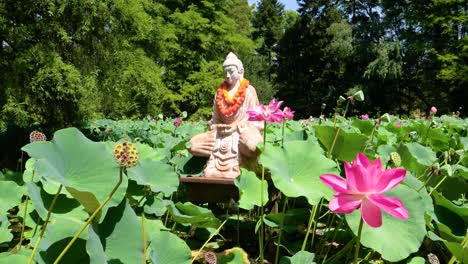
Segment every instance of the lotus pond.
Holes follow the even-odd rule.
[[[359,263],[468,263],[468,208],[466,199],[468,174],[468,120],[453,116],[431,116],[425,119],[402,119],[387,114],[378,119],[342,118],[315,118],[267,125],[265,143],[258,146],[260,150],[258,170],[244,171],[235,181],[241,199],[222,203],[194,204],[188,200],[179,178],[201,176],[206,159],[191,156],[186,145],[192,136],[207,129],[205,123],[157,118],[138,121],[97,120],[84,129],[66,128],[47,136],[48,140],[37,140],[22,147],[24,168],[17,171],[4,170],[0,175],[0,263],[160,263],[165,264],[204,263],[259,263],[263,257],[265,263],[350,263],[357,259]],[[395,217],[395,211],[382,210],[380,226],[372,226],[372,218],[366,218],[356,206],[337,212],[335,199],[341,194],[324,181],[323,175],[338,175],[334,187],[339,188],[342,180],[350,180],[349,171],[359,164],[370,169],[378,159],[382,170],[402,173],[401,182],[390,184],[392,188],[381,190],[385,196],[398,199],[406,211],[406,217]],[[117,162],[124,155],[127,167]],[[355,158],[362,155],[369,163]],[[399,206],[393,208],[405,214]]]

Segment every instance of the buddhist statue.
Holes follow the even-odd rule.
[[[207,164],[204,170],[204,176],[211,178],[234,178],[240,175],[240,167],[249,160],[255,160],[257,155],[257,144],[263,140],[261,133],[263,125],[260,121],[248,121],[247,109],[254,107],[259,104],[258,98],[254,87],[250,85],[248,80],[243,78],[244,72],[243,64],[232,51],[227,56],[223,64],[224,76],[224,81],[217,90],[213,104],[211,124],[211,130],[207,132],[196,135],[190,140],[191,146],[189,151],[195,156],[209,157]]]

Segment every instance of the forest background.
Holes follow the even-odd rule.
[[[223,80],[221,65],[228,52],[233,51],[244,62],[245,76],[257,90],[261,102],[265,103],[273,97],[283,100],[296,112],[296,118],[333,114],[338,96],[363,90],[367,100],[351,110],[350,115],[368,114],[376,117],[386,112],[398,115],[424,114],[434,104],[440,113],[466,115],[468,92],[468,2],[464,0],[298,0],[298,11],[286,10],[278,0],[260,0],[256,6],[249,5],[247,0],[99,0],[0,0],[0,144],[18,149],[28,137],[19,137],[37,128],[50,134],[57,129],[72,126],[82,127],[88,121],[102,118],[115,119],[139,119],[160,115],[175,117],[186,111],[191,119],[209,119],[215,92]]]

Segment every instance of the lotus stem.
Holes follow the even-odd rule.
[[[318,206],[318,204],[314,205],[313,206],[312,211],[310,215],[310,216],[306,233],[301,249],[301,251],[304,251],[305,249],[306,243],[307,245],[308,236],[310,232],[313,221],[314,223],[315,216]]]
[[[278,263],[279,255],[279,250],[281,242],[283,226],[284,226],[284,219],[286,216],[285,214],[286,206],[288,202],[288,198],[289,197],[285,196],[285,201],[284,201],[282,209],[283,217],[281,218],[280,227],[278,238],[277,247],[276,246],[275,262],[273,263],[277,264]]]
[[[359,256],[360,242],[361,236],[363,225],[363,220],[361,216],[358,231],[358,233],[356,243],[356,247],[355,251],[353,264],[357,264],[358,263],[357,261]]]
[[[121,165],[120,170],[119,180],[111,192],[101,204],[93,213],[88,219],[85,223],[80,229],[74,236],[72,239],[62,251],[55,261],[54,260],[54,264],[57,264],[62,259],[65,254],[77,239],[80,235],[86,228],[101,210],[108,202],[112,197],[114,193],[115,193],[122,182],[123,174],[124,167],[122,166]]]
[[[29,199],[29,196],[26,196],[25,201],[24,211],[22,224],[21,228],[20,239],[18,243],[18,251],[20,251],[22,245],[24,232],[26,223],[27,211]]]
[[[25,204],[23,218],[21,230],[20,236],[20,240],[18,244],[18,250],[21,250],[21,246],[22,246],[24,232],[26,223],[27,211],[28,204],[29,200],[29,196],[27,195],[25,199]],[[22,174],[22,170],[23,164],[22,166],[23,157],[23,153],[25,152],[20,152],[22,153],[21,158],[21,172]],[[32,172],[31,181],[32,183],[34,176],[35,172],[34,170]]]
[[[44,234],[50,218],[52,211],[53,208],[57,200],[59,195],[61,192],[63,185],[61,184],[58,189],[52,201],[50,206],[49,206],[47,215],[43,226],[39,235],[38,239],[35,244],[32,252],[28,260],[28,264],[31,264],[35,254],[37,250],[42,238]]]
[[[448,175],[449,174],[445,175],[443,179],[440,181],[438,183],[430,192],[429,195],[430,195],[445,181],[448,176]],[[458,163],[454,164],[454,166],[458,165],[464,157],[464,155],[456,162]]]
[[[143,210],[142,217],[142,223],[143,247],[143,264],[146,264],[147,246],[146,232],[145,219],[145,214]]]
[[[284,141],[284,136],[285,122],[287,122],[283,120],[282,125],[282,132],[281,143],[281,147],[283,147]]]
[[[264,213],[264,209],[263,205],[264,203],[263,198],[264,184],[265,172],[265,168],[263,164],[262,165],[262,174],[261,178],[260,195],[260,200],[261,204],[260,205],[260,222],[259,243],[260,263],[264,263],[264,243],[263,245],[264,239],[264,225],[263,221]],[[263,138],[264,142],[263,143],[264,147],[263,151],[265,152],[266,148],[266,137],[267,123],[265,120],[264,123]]]
[[[227,221],[229,219],[225,219],[223,222],[214,233],[212,233],[208,239],[205,242],[194,257],[191,262],[192,263],[196,260],[199,255],[203,250],[204,248],[214,236],[218,234],[221,229]]]

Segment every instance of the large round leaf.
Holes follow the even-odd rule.
[[[402,166],[408,170],[414,173],[417,177],[421,175],[430,165],[437,161],[436,153],[430,148],[415,142],[407,143],[403,145],[398,149],[398,153],[400,154],[402,162]]]
[[[352,132],[348,132],[333,126],[325,126],[315,125],[313,127],[315,131],[317,137],[322,144],[328,151],[332,151],[332,156],[340,160],[347,161],[351,161],[355,158],[357,153],[365,148],[366,142],[368,141],[368,137],[360,133]],[[337,132],[339,134],[336,136]]]
[[[149,256],[153,264],[186,264],[191,263],[191,253],[190,249],[186,243],[181,239],[177,236],[173,234],[168,230],[164,226],[160,220],[147,220],[147,229],[149,234],[148,240],[150,243],[150,247]]]
[[[425,207],[424,202],[420,195],[414,190],[404,185],[400,185],[390,191],[385,193],[386,196],[399,198],[403,203],[409,213],[409,219],[405,220],[398,219],[382,212],[382,217],[383,225],[377,228],[371,228],[364,223],[361,238],[361,243],[365,246],[373,249],[380,253],[385,260],[395,262],[406,258],[412,253],[418,250],[426,234],[425,221],[424,217],[425,211]],[[353,212],[353,213],[346,215],[346,219],[352,231],[357,235],[358,228],[361,215],[360,209]]]
[[[178,177],[173,168],[167,164],[161,161],[150,159],[144,159],[139,162],[135,167],[128,170],[127,173],[129,178],[136,181],[140,185],[145,185],[150,187],[153,192],[163,192],[167,196],[176,191],[179,184]]]
[[[314,262],[315,254],[313,253],[311,253],[307,251],[298,251],[294,256],[290,257],[282,257],[280,261],[280,264],[306,264],[304,263],[312,264],[316,262]]]
[[[102,263],[102,259],[106,259],[110,263],[143,263],[143,246],[143,242],[142,221],[135,213],[126,200],[123,200],[119,206],[110,209],[103,222],[98,226],[94,226],[89,229],[90,236],[87,242],[86,248],[92,263]]]
[[[21,203],[21,198],[25,191],[24,187],[18,186],[15,182],[11,181],[0,181],[0,194],[1,192],[0,199],[0,242],[7,242],[11,240],[13,236],[8,228],[10,224],[6,216],[8,210]]]
[[[262,180],[257,177],[253,172],[241,168],[241,175],[235,178],[234,184],[238,187],[240,196],[239,203],[239,207],[246,210],[254,209],[254,206],[261,206],[261,200],[260,193]],[[265,179],[263,182],[263,205],[266,205],[268,201],[268,185]]]
[[[185,225],[190,224],[194,226],[200,227],[204,227],[209,228],[207,227],[217,228],[220,224],[219,219],[215,217],[211,210],[201,207],[195,205],[189,202],[183,203],[183,204],[179,202],[175,204],[170,204],[167,206],[169,212],[173,218],[176,222]]]
[[[296,197],[305,196],[310,204],[317,204],[323,196],[330,198],[332,194],[332,190],[322,183],[319,177],[323,174],[328,173],[337,174],[336,163],[322,155],[322,150],[318,144],[310,141],[293,141],[289,142],[285,142],[283,147],[269,146],[266,150],[260,157],[260,162],[271,171],[271,177],[275,186],[284,193],[287,197]]]
[[[119,175],[119,166],[113,159],[112,150],[103,143],[93,142],[85,137],[80,131],[75,128],[69,128],[60,130],[55,133],[52,141],[48,142],[37,142],[29,144],[23,147],[22,150],[27,152],[30,156],[36,159],[35,168],[38,174],[56,181],[64,185],[74,198],[78,200],[85,208],[90,213],[94,212],[100,204],[107,197],[118,181]],[[125,176],[122,183],[110,201],[106,204],[102,210],[104,216],[109,207],[115,206],[121,202],[124,197],[127,184],[127,180]]]

